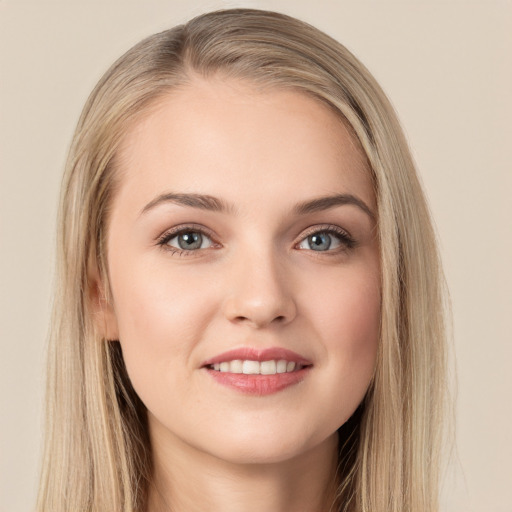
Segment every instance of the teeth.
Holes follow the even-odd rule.
[[[243,373],[243,361],[239,360],[234,360],[227,364],[229,364],[231,373]]]
[[[276,369],[277,373],[285,373],[287,370],[287,361],[285,360],[280,360],[278,361],[277,362],[277,367]]]
[[[244,360],[243,363],[243,367],[242,372],[245,374],[259,374],[260,372],[260,364],[258,361]]]
[[[276,362],[272,360],[270,361],[264,361],[260,363],[260,370],[261,374],[266,375],[276,374]]]
[[[302,365],[296,364],[295,362],[283,360],[272,360],[259,362],[251,360],[234,360],[214,364],[210,367],[217,371],[229,373],[241,373],[249,375],[271,375],[283,373],[289,373],[302,368]]]

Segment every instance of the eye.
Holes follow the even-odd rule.
[[[309,234],[296,246],[301,249],[311,250],[317,252],[337,252],[337,250],[349,249],[355,247],[355,242],[351,236],[344,230],[336,226],[331,226],[322,230],[317,228]]]
[[[158,240],[158,244],[164,248],[180,255],[182,255],[196,251],[200,249],[206,249],[214,246],[212,239],[201,229],[193,227],[183,227],[183,228],[166,233]]]

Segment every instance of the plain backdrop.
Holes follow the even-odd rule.
[[[512,293],[512,129],[512,3],[508,1],[277,0],[236,2],[171,0],[87,0],[0,0],[0,418],[0,512],[25,512],[33,509],[41,445],[44,353],[51,300],[57,195],[65,156],[81,107],[93,86],[113,60],[146,35],[168,28],[204,11],[225,7],[248,6],[285,12],[309,22],[341,41],[363,61],[390,96],[407,133],[435,218],[453,304],[455,348],[458,378],[457,421],[458,456],[445,480],[444,512],[512,512]]]

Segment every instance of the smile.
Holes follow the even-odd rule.
[[[278,360],[259,361],[249,360],[238,360],[226,361],[209,365],[209,368],[218,371],[225,373],[243,374],[250,375],[269,375],[289,373],[302,369],[303,365],[295,362],[282,359]]]
[[[204,362],[201,367],[219,384],[240,393],[261,396],[273,394],[294,386],[300,383],[309,375],[313,365],[311,361],[292,351],[279,347],[260,349],[249,347],[241,347],[218,355]]]

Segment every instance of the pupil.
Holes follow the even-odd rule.
[[[326,250],[330,248],[331,242],[330,236],[324,233],[325,234],[316,234],[312,235],[308,238],[311,248],[317,250]]]
[[[184,233],[178,237],[178,241],[179,245],[182,249],[196,249],[201,247],[202,241],[202,237],[200,233],[194,232],[188,232]]]

